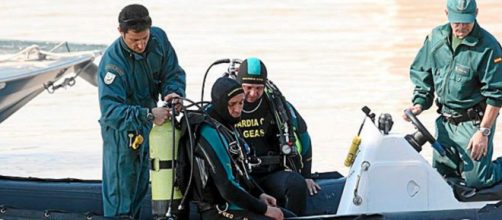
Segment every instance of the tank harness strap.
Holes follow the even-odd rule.
[[[291,108],[285,98],[277,87],[269,80],[267,80],[265,93],[264,93],[269,101],[270,107],[274,115],[279,132],[278,136],[279,140],[279,149],[281,153],[279,163],[274,163],[269,165],[279,164],[283,166],[284,168],[293,170],[299,172],[303,167],[301,155],[302,148],[301,143],[297,136],[297,121],[296,123],[297,116],[292,113],[294,112]],[[289,153],[282,150],[287,150],[289,145]]]
[[[243,177],[240,182],[237,177],[236,181],[243,186],[251,187],[253,184],[250,180],[251,165],[249,162],[247,153],[244,153],[243,145],[245,145],[239,141],[243,140],[234,134],[239,131],[231,130],[217,121],[213,119],[213,124],[218,133],[225,139],[226,143],[221,143],[224,145],[226,144],[227,152],[230,159],[233,174],[236,178],[237,176]]]
[[[198,208],[200,213],[204,212],[208,210],[210,210],[216,207],[214,206],[216,205],[209,204],[211,203],[201,202],[196,202]]]
[[[213,209],[219,210],[217,211],[219,212],[224,212],[228,210],[229,208],[229,204],[226,202],[222,205],[207,203],[208,202],[204,202],[198,201],[200,202],[196,202],[196,204],[198,208],[200,213]]]
[[[154,158],[150,160],[150,170],[154,171],[158,171],[162,169],[171,169],[175,168],[176,166],[176,160],[174,161],[174,168],[173,166],[173,160],[159,160],[158,158]]]
[[[278,165],[283,163],[282,162],[284,156],[276,155],[272,155],[268,156],[262,156],[258,157],[260,160],[261,161],[260,166],[274,165]]]

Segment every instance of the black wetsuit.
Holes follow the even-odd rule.
[[[275,121],[272,114],[262,114],[265,112],[270,112],[269,102],[262,98],[254,103],[245,103],[243,112],[241,116],[241,121],[235,126],[241,131],[241,135],[252,148],[252,153],[257,156],[268,155],[279,155],[279,142],[277,137],[278,131]],[[285,169],[279,164],[268,166],[260,166],[253,169],[253,175],[261,175]]]
[[[271,219],[263,215],[267,209],[267,205],[258,199],[263,192],[261,188],[253,181],[251,177],[246,175],[247,171],[237,156],[229,152],[229,143],[236,141],[236,136],[231,127],[220,125],[217,131],[213,123],[204,123],[197,132],[198,138],[196,142],[194,180],[195,182],[194,199],[198,205],[201,212],[202,219],[227,219],[231,216],[235,219]],[[244,148],[241,152],[246,156]],[[224,213],[217,210],[224,210]],[[242,146],[243,142],[238,143]]]
[[[303,151],[298,153],[302,156],[303,167],[298,172],[287,170],[283,160],[275,163],[254,167],[252,171],[252,175],[265,192],[275,197],[278,201],[278,205],[290,210],[299,215],[303,214],[306,205],[307,189],[305,178],[310,178],[311,166],[311,155],[310,138],[306,130],[306,126],[304,121],[288,102],[289,108],[295,115],[298,124],[300,133],[298,137],[302,143]],[[259,158],[265,156],[281,156],[278,136],[279,132],[269,101],[264,94],[261,98],[254,103],[249,103],[245,102],[241,120],[236,126],[240,131],[242,136],[250,146],[253,154]]]

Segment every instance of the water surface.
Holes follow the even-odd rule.
[[[408,75],[409,66],[427,34],[437,25],[445,23],[444,7],[445,1],[430,0],[416,1],[394,0],[354,0],[350,1],[332,0],[239,1],[221,0],[192,1],[174,0],[169,1],[150,0],[142,2],[149,8],[154,24],[165,29],[176,50],[181,64],[187,72],[187,93],[189,98],[199,100],[202,77],[209,64],[219,58],[243,58],[251,56],[260,57],[266,64],[270,78],[281,88],[287,99],[293,103],[307,121],[314,148],[314,171],[338,170],[346,175],[347,169],[342,165],[349,146],[363,118],[360,108],[366,105],[378,114],[391,113],[395,121],[393,132],[402,133],[413,133],[413,126],[400,119],[402,110],[410,104],[412,88]],[[98,123],[99,111],[97,90],[80,79],[75,87],[58,91],[54,94],[44,93],[0,125],[0,175],[38,176],[43,177],[69,177],[97,179],[101,178],[102,144]],[[2,2],[0,17],[0,39],[82,43],[89,44],[110,44],[117,36],[117,15],[121,8],[132,1],[19,0]],[[494,0],[484,0],[478,2],[480,10],[478,19],[481,25],[498,38],[502,38],[502,24],[499,17],[502,2]],[[436,116],[435,111],[431,110],[420,116],[427,127],[433,131],[433,120]],[[211,73],[208,85],[225,69],[220,67]],[[502,132],[499,128],[495,138],[496,145],[502,144]],[[432,153],[427,144],[422,155],[429,159]],[[497,147],[495,155],[502,155],[502,147]]]

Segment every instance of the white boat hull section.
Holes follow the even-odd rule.
[[[473,208],[481,208],[488,202],[459,202],[455,197],[452,189],[436,170],[400,135],[395,134],[383,135],[370,120],[366,120],[361,136],[362,140],[360,147],[353,165],[348,173],[340,204],[336,215],[364,214],[394,212],[446,210]]]

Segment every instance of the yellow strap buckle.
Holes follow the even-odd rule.
[[[140,149],[139,148],[144,141],[144,139],[142,135],[136,135],[134,138],[133,142],[131,146],[134,150]]]

